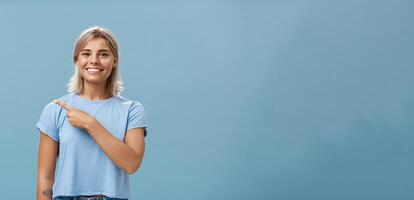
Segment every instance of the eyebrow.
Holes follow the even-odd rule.
[[[102,49],[98,50],[98,52],[110,52],[110,50],[106,49]],[[92,51],[89,49],[83,49],[80,51]]]

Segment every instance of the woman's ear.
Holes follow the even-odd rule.
[[[76,56],[73,61],[73,62],[76,66],[78,62],[78,58]]]
[[[114,59],[114,62],[112,68],[116,68],[117,66],[117,59]]]

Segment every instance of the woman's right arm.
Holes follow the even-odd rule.
[[[38,171],[37,194],[37,200],[52,200],[52,188],[54,180],[55,170],[59,143],[55,141],[44,133],[41,131],[40,138],[39,148],[38,155]]]

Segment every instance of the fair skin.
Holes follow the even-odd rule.
[[[86,130],[112,162],[118,167],[129,174],[133,174],[140,166],[143,159],[145,146],[144,135],[144,128],[139,128],[131,129],[126,133],[124,142],[118,139],[109,132],[93,117],[81,110],[74,108],[67,104],[58,100],[53,101],[66,111],[68,122],[74,127]],[[96,38],[89,41],[82,50],[76,62],[84,81],[84,89],[80,96],[90,100],[96,100],[105,99],[111,97],[106,92],[106,82],[111,73],[112,69],[117,61],[108,46],[105,39],[101,38]],[[51,200],[53,183],[59,144],[44,133],[40,134],[40,140],[38,158],[38,177],[37,200]]]

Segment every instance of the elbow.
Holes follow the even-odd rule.
[[[138,164],[134,164],[134,165],[129,166],[124,169],[125,172],[130,175],[134,174],[139,168],[139,165]]]
[[[134,162],[130,162],[130,164],[124,168],[124,170],[127,174],[131,175],[135,173],[139,168],[141,163],[140,159],[135,160]]]
[[[134,152],[135,153],[134,155],[128,163],[126,163],[126,165],[123,169],[127,174],[131,175],[133,174],[139,169],[143,159],[143,152],[142,154]]]
[[[137,170],[138,169],[126,169],[125,172],[129,175],[130,175],[134,174]]]

